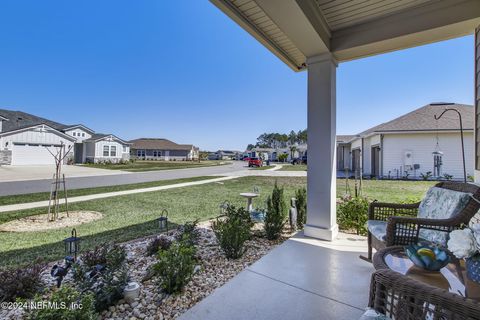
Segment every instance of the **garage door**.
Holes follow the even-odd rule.
[[[14,145],[12,152],[12,165],[41,165],[54,164],[54,158],[50,153],[45,145]],[[49,147],[55,154],[55,148],[50,146]]]

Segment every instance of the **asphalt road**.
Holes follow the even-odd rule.
[[[220,166],[185,169],[164,170],[124,174],[67,178],[67,189],[76,189],[127,184],[166,180],[195,177],[199,176],[220,175],[245,170],[245,162],[233,162],[233,164]],[[50,179],[44,179],[40,180],[0,182],[0,196],[31,193],[42,192],[49,192],[52,180]]]

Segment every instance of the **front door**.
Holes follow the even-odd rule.
[[[83,163],[83,144],[81,143],[75,143],[74,148],[74,155],[75,163]]]
[[[379,177],[380,175],[380,147],[378,146],[373,146],[371,150],[371,155],[372,153],[371,160],[372,176]]]

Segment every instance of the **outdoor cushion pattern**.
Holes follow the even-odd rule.
[[[386,239],[386,234],[387,222],[378,220],[368,220],[367,223],[367,228],[370,233],[376,238],[380,240],[385,241]]]
[[[462,211],[470,200],[471,194],[438,187],[432,187],[427,192],[425,197],[419,205],[418,218],[435,219],[446,219],[454,216]],[[446,232],[424,229],[420,229],[419,236],[422,239],[446,245],[447,238],[448,234]]]

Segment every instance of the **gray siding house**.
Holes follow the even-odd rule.
[[[172,160],[179,160],[184,161],[197,160],[199,156],[199,149],[191,144],[178,144],[167,139],[155,138],[139,138],[141,139],[131,140],[131,157],[140,160],[163,160],[167,161]]]

